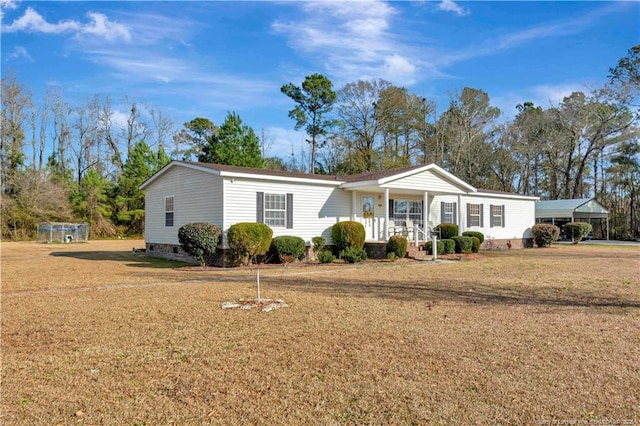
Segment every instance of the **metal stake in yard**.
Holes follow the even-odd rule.
[[[437,236],[435,232],[433,233],[432,234],[432,253],[433,255],[432,260],[435,261],[437,260]]]

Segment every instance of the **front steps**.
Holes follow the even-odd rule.
[[[424,250],[424,244],[419,242],[419,246],[415,246],[413,242],[409,242],[407,248],[407,252],[406,257],[418,260],[430,260],[433,256],[429,254]]]

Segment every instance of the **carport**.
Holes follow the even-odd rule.
[[[535,217],[537,223],[550,223],[560,227],[569,222],[589,222],[594,228],[594,236],[598,235],[600,239],[604,239],[609,240],[609,229],[608,210],[594,198],[583,198],[581,199],[549,200],[537,201],[535,207]],[[601,224],[603,219],[606,225]]]

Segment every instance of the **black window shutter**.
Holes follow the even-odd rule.
[[[390,219],[394,219],[394,201],[393,199],[389,199],[389,217]]]
[[[440,222],[443,223],[445,223],[445,202],[441,202],[441,218]]]
[[[506,218],[505,209],[505,205],[502,205],[502,227],[504,228],[506,224]]]
[[[470,203],[468,203],[466,204],[467,212],[467,227],[471,227],[471,218],[470,207]]]
[[[458,224],[457,206],[457,203],[452,203],[453,207],[453,222],[454,224]]]
[[[480,227],[484,227],[483,214],[483,208],[484,210],[483,204],[480,204]]]
[[[262,192],[257,192],[256,195],[256,222],[259,223],[264,223],[264,193]]]
[[[493,209],[493,205],[490,205],[490,227],[492,228],[494,225],[494,218]]]
[[[286,228],[290,229],[293,228],[293,193],[287,193],[286,196]]]

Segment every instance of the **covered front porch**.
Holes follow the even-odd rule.
[[[477,190],[471,186],[435,165],[417,167],[395,174],[391,171],[373,173],[359,176],[355,181],[342,184],[341,187],[351,192],[351,220],[360,222],[365,226],[367,242],[387,242],[392,235],[403,235],[411,242],[418,244],[431,238],[431,230],[440,223],[462,223],[461,208],[463,195]]]

